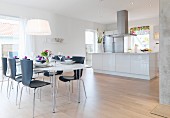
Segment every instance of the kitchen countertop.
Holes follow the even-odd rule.
[[[121,53],[112,53],[108,52],[110,53],[88,53],[91,54],[129,54],[140,55],[147,54],[151,54],[160,53],[158,52],[147,52],[135,53],[127,53],[129,52]]]

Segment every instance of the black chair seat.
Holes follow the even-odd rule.
[[[51,77],[49,76],[53,76],[53,73],[52,72],[44,71],[44,76]],[[58,71],[54,74],[57,75],[59,75],[63,73],[63,71]]]
[[[18,74],[15,76],[22,76],[22,74]]]
[[[6,77],[10,78],[9,74],[8,76],[7,74]]]
[[[60,80],[64,82],[68,82],[68,81],[76,79],[73,77],[75,76],[60,76],[59,79]]]
[[[33,71],[35,75],[36,74],[44,73],[44,70],[35,70]]]
[[[34,88],[42,87],[50,84],[49,82],[40,81],[38,80],[33,80],[35,81],[31,81],[29,87]]]
[[[15,81],[20,82],[22,82],[22,76],[19,76],[15,78]]]

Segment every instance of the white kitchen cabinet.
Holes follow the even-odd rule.
[[[115,62],[116,66],[116,71],[119,72],[130,73],[131,60],[130,55],[126,54],[116,54],[116,64]]]
[[[104,53],[102,56],[103,60],[102,58],[102,64],[103,70],[108,71],[115,71],[115,54],[109,53],[110,54],[105,53],[107,54]]]
[[[92,65],[93,69],[100,70],[102,70],[102,54],[100,53],[95,53],[94,55],[93,53],[92,60]]]
[[[131,55],[131,67],[130,65],[131,69],[131,73],[135,74],[148,75],[149,75],[149,55]]]
[[[95,72],[107,74],[122,76],[129,77],[137,78],[149,80],[157,76],[157,73],[156,73],[158,69],[157,62],[157,57],[158,53],[120,53],[95,53],[93,54],[92,55],[92,66]]]

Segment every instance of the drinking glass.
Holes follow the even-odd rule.
[[[62,57],[62,53],[60,52],[58,52],[58,56],[61,62]]]
[[[58,55],[58,56],[61,62],[62,56],[63,55]]]

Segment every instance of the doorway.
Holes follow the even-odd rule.
[[[86,30],[85,33],[85,44],[86,58],[86,63],[87,67],[91,67],[92,65],[92,53],[94,53],[96,49],[96,42],[97,32],[94,30]]]

